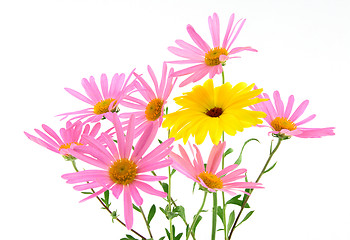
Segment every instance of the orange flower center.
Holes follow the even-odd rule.
[[[226,55],[227,57],[228,53],[227,50],[224,48],[217,47],[209,50],[205,55],[205,64],[209,66],[215,66],[221,64],[220,60],[219,59],[221,55]]]
[[[94,113],[97,115],[109,112],[109,107],[111,103],[115,101],[115,99],[110,98],[108,99],[102,100],[96,104],[95,103],[94,109]],[[116,111],[116,104],[114,104],[112,109],[111,112]]]
[[[84,145],[82,143],[74,142],[70,142],[72,143],[67,143],[62,145],[59,147],[59,151],[62,149],[69,149],[70,148],[72,144],[80,145]]]
[[[137,172],[137,165],[132,161],[128,159],[122,159],[115,161],[111,167],[109,169],[109,175],[110,177],[115,183],[125,185],[132,183],[136,176]]]
[[[158,119],[161,116],[163,104],[164,103],[163,100],[157,98],[152,100],[148,103],[148,104],[145,111],[145,114],[148,121],[154,121]]]
[[[212,189],[221,189],[223,187],[223,183],[221,179],[215,175],[211,173],[203,172],[199,174],[198,177],[201,178],[206,185],[207,186]]]
[[[297,129],[296,125],[290,120],[286,118],[282,117],[283,118],[277,117],[271,122],[271,124],[272,128],[276,131],[281,131],[282,129],[286,129],[290,131]]]
[[[221,108],[215,107],[211,109],[206,112],[206,115],[212,117],[218,117],[222,115],[223,111],[223,109]]]

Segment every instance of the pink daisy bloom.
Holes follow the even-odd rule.
[[[191,25],[187,25],[187,31],[192,39],[198,47],[192,45],[182,40],[176,40],[175,43],[180,47],[169,47],[168,50],[178,56],[186,59],[187,60],[171,61],[168,63],[183,64],[195,64],[192,66],[176,72],[174,72],[174,76],[181,76],[191,74],[188,78],[183,81],[180,85],[180,88],[192,82],[196,82],[203,78],[208,74],[211,80],[216,74],[221,74],[223,70],[222,68],[228,59],[239,57],[234,54],[244,51],[251,51],[256,52],[258,51],[250,47],[232,47],[233,42],[235,41],[245,22],[245,19],[240,19],[234,26],[234,14],[231,15],[222,44],[220,46],[220,27],[218,15],[214,12],[213,16],[208,18],[210,32],[212,37],[213,47],[211,48],[208,43],[203,40],[197,33]]]
[[[87,97],[80,93],[74,90],[69,88],[64,89],[73,96],[84,102],[89,104],[94,107],[82,110],[66,113],[57,116],[65,116],[61,119],[63,119],[71,115],[78,115],[71,119],[77,119],[81,120],[87,118],[84,123],[87,122],[96,122],[100,120],[106,113],[111,112],[116,112],[118,109],[118,104],[120,104],[125,96],[134,88],[133,84],[127,85],[134,71],[133,70],[125,81],[125,74],[115,74],[113,77],[109,87],[108,86],[108,80],[106,74],[102,74],[100,80],[102,95],[97,85],[93,76],[91,76],[88,81],[85,77],[82,80],[82,85],[87,95]]]
[[[68,149],[72,149],[77,146],[86,144],[86,142],[81,136],[84,134],[91,137],[95,137],[98,133],[100,129],[101,125],[100,123],[95,124],[93,128],[90,131],[90,126],[87,124],[84,126],[81,121],[74,122],[74,124],[69,121],[66,124],[66,128],[61,128],[59,132],[60,136],[57,135],[56,132],[46,125],[44,123],[42,126],[43,130],[47,133],[45,133],[37,129],[34,130],[41,138],[36,137],[26,132],[24,132],[27,137],[34,142],[52,151],[62,155],[65,159],[70,160],[75,159],[68,153]]]
[[[121,105],[137,110],[129,113],[121,113],[119,117],[129,119],[131,115],[135,115],[135,125],[137,126],[135,134],[137,136],[139,136],[149,124],[157,122],[159,128],[162,123],[164,111],[164,107],[171,92],[177,80],[171,76],[174,70],[171,68],[168,74],[166,63],[163,63],[162,75],[161,80],[159,85],[155,75],[151,67],[148,65],[148,71],[151,79],[153,81],[155,92],[151,87],[144,79],[141,75],[134,73],[137,79],[134,83],[135,87],[145,100],[145,101],[141,99],[130,96],[126,96],[123,101]],[[127,122],[122,123],[125,125]]]
[[[268,127],[273,128],[271,132],[274,136],[286,138],[290,138],[292,136],[303,138],[319,138],[325,136],[335,135],[334,131],[334,127],[320,128],[308,128],[300,127],[304,124],[312,120],[317,116],[313,114],[300,121],[297,120],[302,116],[310,101],[308,100],[303,101],[291,115],[294,103],[294,95],[289,96],[288,102],[285,108],[278,91],[275,91],[273,95],[274,99],[275,107],[271,101],[267,101],[261,102],[249,107],[253,110],[265,112],[268,115],[263,119],[270,125],[256,125],[262,127]],[[269,94],[264,93],[264,94],[257,97],[265,99],[270,99]]]
[[[210,192],[221,191],[225,192],[231,195],[236,195],[237,191],[249,194],[243,189],[263,188],[260,183],[246,182],[237,182],[237,180],[245,178],[246,169],[235,169],[239,166],[235,164],[225,167],[223,170],[217,171],[222,159],[222,156],[227,142],[220,143],[212,147],[208,160],[206,168],[205,168],[201,154],[197,146],[192,144],[196,151],[195,155],[191,147],[193,158],[192,162],[183,147],[179,144],[179,148],[181,156],[173,152],[170,153],[170,157],[174,160],[172,167],[197,183],[209,190]]]
[[[168,166],[172,163],[172,160],[166,157],[171,150],[174,139],[169,139],[165,141],[149,153],[145,154],[153,140],[158,129],[156,125],[149,125],[139,139],[132,152],[135,128],[135,118],[132,116],[129,123],[126,135],[123,132],[119,118],[116,113],[110,113],[105,115],[114,125],[116,132],[117,144],[113,141],[112,136],[102,133],[101,137],[107,146],[106,148],[102,143],[87,135],[83,135],[83,139],[90,145],[86,146],[78,146],[74,149],[70,149],[69,153],[75,157],[100,169],[88,170],[66,174],[61,177],[71,184],[77,184],[74,189],[80,191],[95,188],[101,188],[80,202],[96,197],[107,190],[111,190],[114,196],[118,199],[122,192],[124,201],[124,215],[126,227],[130,230],[133,224],[133,214],[132,199],[139,207],[143,202],[139,190],[149,194],[159,196],[164,198],[168,195],[164,192],[158,191],[145,182],[165,180],[168,177],[148,175],[144,173]]]

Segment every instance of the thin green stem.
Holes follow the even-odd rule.
[[[76,172],[80,172],[79,171],[77,168],[75,160],[70,161],[72,162],[73,168],[74,168]]]
[[[153,239],[152,232],[151,234],[150,226],[147,220],[143,210],[141,206],[139,206],[139,208],[140,210],[146,225],[148,231],[151,239]]]
[[[168,170],[169,179],[168,177],[169,182],[168,189],[168,211],[170,211],[171,213],[172,209],[171,194],[171,170],[169,165]],[[170,240],[173,240],[173,235],[174,235],[173,231],[172,222],[172,218],[169,219],[170,229]]]
[[[217,217],[217,194],[215,191],[213,194],[213,207],[212,224],[212,231],[211,240],[215,240],[216,233]]]
[[[275,153],[279,147],[283,139],[279,138],[278,137],[278,141],[273,151],[271,151],[269,156],[261,172],[255,182],[256,183],[258,183],[261,178],[264,174],[269,163]],[[229,235],[229,240],[231,239],[233,231],[234,231],[238,223],[238,221],[248,201],[252,194],[254,189],[251,189],[250,195],[247,196],[243,202],[239,213],[236,218],[232,228]]]
[[[197,221],[199,216],[202,211],[205,204],[206,199],[207,195],[207,193],[209,192],[205,191],[203,199],[201,206],[198,211],[194,218],[194,219],[189,230],[192,235],[192,232],[195,224]],[[189,234],[185,234],[188,236],[186,236],[186,240],[188,240],[189,236]],[[193,235],[192,237],[194,237]]]

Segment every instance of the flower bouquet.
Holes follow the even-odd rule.
[[[309,103],[308,99],[295,107],[293,94],[289,96],[288,101],[282,101],[279,91],[275,91],[272,98],[254,83],[230,82],[225,79],[224,68],[227,62],[234,58],[239,58],[237,54],[245,51],[258,52],[252,47],[235,47],[234,43],[245,23],[245,19],[235,20],[234,13],[230,16],[225,33],[221,42],[219,16],[215,13],[208,18],[209,28],[212,39],[212,46],[203,40],[191,25],[187,25],[187,31],[194,43],[189,43],[182,40],[176,40],[177,47],[171,46],[167,50],[183,59],[163,62],[162,73],[155,73],[149,65],[147,74],[141,74],[135,69],[128,74],[115,74],[110,81],[104,73],[97,84],[95,78],[81,79],[85,94],[70,88],[65,89],[69,94],[89,105],[88,108],[57,115],[63,119],[68,119],[64,128],[57,131],[46,125],[42,125],[43,130],[35,129],[36,135],[25,133],[30,140],[60,155],[73,166],[73,172],[61,175],[66,182],[85,195],[81,202],[95,198],[109,214],[113,222],[117,222],[130,231],[122,240],[148,239],[161,240],[197,239],[196,229],[204,216],[207,197],[212,197],[211,215],[211,226],[208,230],[207,239],[217,239],[217,231],[222,231],[224,240],[232,239],[237,227],[250,218],[254,211],[245,212],[250,207],[248,202],[255,189],[263,189],[262,176],[272,170],[276,164],[270,161],[283,142],[295,137],[304,138],[317,138],[334,135],[334,128],[309,128],[302,126],[315,118],[315,114],[306,117],[302,116]],[[233,136],[249,127],[267,127],[271,142],[266,162],[255,181],[248,181],[247,169],[240,167],[244,148],[250,141],[259,141],[255,138],[244,141],[238,159],[230,162],[224,160],[233,150],[225,139],[225,135]],[[179,174],[193,184],[193,191],[202,191],[203,199],[198,201],[198,210],[192,218],[186,215],[186,203],[179,203],[171,191],[175,183],[171,181],[174,174]],[[167,107],[173,89],[196,83],[191,91],[175,97],[174,101],[180,108],[175,111]],[[150,224],[156,213],[160,214],[168,223],[165,229],[154,231]],[[149,233],[139,231],[134,224],[134,214],[140,214]],[[142,206],[144,198],[161,199],[145,211]],[[124,210],[111,208],[112,201],[123,201]],[[161,131],[167,131],[167,139],[161,139],[157,137]],[[181,219],[181,225],[175,227],[174,218]],[[211,144],[209,148],[203,144],[209,136]],[[166,177],[158,173],[163,169],[167,169]],[[187,65],[179,70],[170,66]],[[192,192],[184,192],[190,199]],[[235,206],[232,211],[228,206]]]

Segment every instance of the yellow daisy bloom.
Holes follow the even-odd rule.
[[[242,132],[244,128],[259,124],[263,122],[260,118],[266,117],[266,113],[259,111],[253,111],[243,108],[268,100],[255,97],[262,92],[262,88],[253,90],[254,84],[248,85],[245,83],[239,83],[233,87],[230,83],[226,83],[218,87],[214,87],[212,79],[208,79],[203,86],[199,85],[193,87],[192,91],[183,94],[183,96],[174,98],[175,102],[183,107],[177,111],[164,116],[165,119],[162,126],[170,129],[170,137],[175,137],[176,140],[183,139],[185,145],[190,135],[195,136],[195,144],[202,144],[208,133],[208,131],[213,144],[218,145],[223,132],[233,136],[238,131]]]

